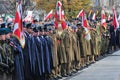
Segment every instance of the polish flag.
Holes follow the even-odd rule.
[[[56,12],[58,16],[58,20],[61,21],[62,17],[62,3],[59,1],[58,0],[56,7]]]
[[[96,20],[96,14],[94,12],[92,19],[92,20]]]
[[[23,21],[28,22],[33,22],[33,19],[32,15],[33,11],[29,11],[28,10],[27,15],[23,20]]]
[[[107,24],[106,23],[106,18],[104,9],[102,9],[101,14],[101,25],[106,29]]]
[[[64,9],[62,12],[62,18],[64,18],[65,19]]]
[[[81,10],[77,16],[77,18],[82,17],[82,16],[84,12],[84,10]]]
[[[14,36],[18,39],[23,49],[25,45],[25,39],[23,31],[22,22],[22,5],[19,1],[17,8],[15,19],[14,28],[13,32]]]
[[[109,13],[108,20],[108,21],[111,20],[111,17]]]
[[[119,13],[118,20],[119,22],[120,20],[120,15]]]
[[[83,12],[82,19],[82,25],[85,31],[84,37],[86,40],[90,40],[91,39],[89,27],[86,16],[85,12]]]
[[[60,25],[64,31],[65,27],[66,29],[66,24],[64,12],[62,9],[62,3],[59,1],[58,0],[56,7],[56,11],[54,15],[55,21],[54,19],[54,24],[57,29],[59,26]]]
[[[117,18],[116,12],[114,8],[113,9],[113,21],[114,29],[117,30],[115,29],[119,28],[119,24]]]
[[[44,19],[44,21],[49,19],[52,18],[53,14],[53,10],[51,10]]]

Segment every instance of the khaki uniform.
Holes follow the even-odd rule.
[[[83,28],[79,28],[77,32],[78,40],[79,40],[79,44],[80,48],[79,46],[80,50],[81,62],[81,66],[83,66],[84,68],[85,64],[86,52],[86,47],[85,43],[86,45],[84,37],[85,33],[84,29]]]
[[[66,53],[65,52],[64,39],[65,35],[64,31],[57,31],[57,35],[58,47],[58,52],[57,50],[58,54],[58,59],[59,57],[58,61],[59,59],[59,64],[66,63],[67,63]]]
[[[80,69],[81,58],[80,53],[80,49],[79,42],[76,32],[73,32],[72,37],[72,45],[74,58],[73,64],[73,68],[78,69]]]
[[[52,40],[53,52],[53,67],[57,67],[59,65],[58,60],[58,52],[57,54],[58,48],[57,47],[58,45],[56,36],[58,36],[56,34],[53,34],[49,35]]]
[[[65,51],[67,59],[67,63],[69,63],[74,60],[74,57],[72,49],[72,38],[71,33],[67,30],[65,30],[65,34],[64,41]]]
[[[57,44],[58,42],[57,51],[58,55],[59,69],[59,75],[63,75],[66,74],[66,67],[67,59],[65,51],[64,41],[65,33],[63,30],[56,30],[57,36]]]
[[[81,55],[80,53],[82,59],[83,58],[86,56],[85,51],[86,53],[85,48],[85,41],[84,36],[83,29],[78,29],[77,35],[78,37],[80,49],[80,50]]]
[[[97,52],[97,54],[100,56],[101,42],[101,35],[100,30],[100,26],[96,26],[96,30],[97,34],[96,39],[96,44],[97,48],[96,46]]]
[[[80,61],[80,49],[78,48],[80,48],[78,43],[77,34],[74,32],[72,35],[72,45],[73,49],[74,57],[76,61]]]
[[[96,38],[97,36],[96,35],[96,31],[92,30],[91,31],[91,50],[93,55],[98,55],[97,50]]]

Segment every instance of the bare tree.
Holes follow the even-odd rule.
[[[2,0],[4,1],[0,1],[0,14],[5,14],[6,13],[10,14],[15,15],[16,7],[16,1],[18,0]],[[32,10],[37,6],[32,4],[34,3],[30,0],[21,0],[22,1],[23,11],[24,15],[25,13],[25,11],[28,10]]]

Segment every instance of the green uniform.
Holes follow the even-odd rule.
[[[9,60],[11,60],[10,57],[11,50],[10,52],[10,47],[7,47],[7,45],[9,44],[5,43],[5,41],[1,42],[0,43],[0,72],[2,72],[2,76],[3,74],[2,79],[3,80],[9,80],[7,79],[12,80],[12,76],[10,72],[9,74],[10,68],[11,61]],[[8,51],[9,51],[9,52],[8,53]],[[8,73],[8,74],[7,75],[7,73]]]
[[[97,31],[96,40],[96,44],[97,54],[100,56],[101,42],[101,35],[100,30],[100,26],[96,26],[96,33]]]

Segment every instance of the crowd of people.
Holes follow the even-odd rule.
[[[20,45],[19,42],[12,32],[13,28],[13,25],[9,22],[6,26],[5,23],[1,24],[0,33],[0,73],[2,76],[1,80],[55,80],[62,79],[62,77],[66,77],[70,76],[80,70],[99,60],[99,59],[107,54],[111,54],[112,53],[120,48],[120,29],[114,30],[114,27],[112,23],[112,20],[108,21],[107,26],[108,27],[105,27],[101,26],[99,21],[89,21],[89,30],[87,33],[81,22],[79,19],[72,19],[74,20],[66,21],[67,25],[66,29],[62,29],[61,25],[59,25],[57,29],[52,22],[47,22],[44,23],[40,21],[34,20],[34,23],[27,23],[23,22],[23,27],[25,39],[25,46],[23,49]],[[92,37],[88,40],[84,37],[88,34]]]

